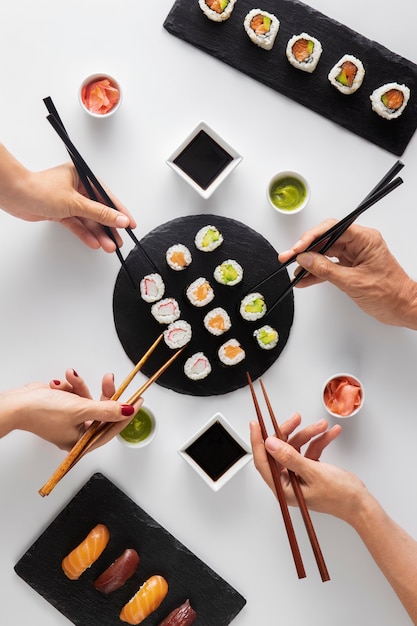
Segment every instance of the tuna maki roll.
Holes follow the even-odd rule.
[[[158,273],[155,273],[144,276],[140,283],[140,293],[142,298],[145,302],[152,303],[156,302],[162,298],[165,290],[165,286],[162,278]]]
[[[405,85],[392,82],[384,85],[374,90],[370,97],[372,108],[378,115],[385,119],[390,120],[400,117],[407,105],[410,95],[410,89]]]
[[[239,363],[244,360],[246,355],[244,350],[240,344],[236,339],[230,339],[219,348],[218,352],[218,356],[220,360],[224,365],[231,366],[235,365]]]
[[[328,75],[328,79],[333,86],[345,95],[351,95],[361,86],[365,75],[365,70],[361,61],[352,55],[347,54],[342,57],[330,71]]]
[[[173,298],[166,298],[152,305],[151,312],[154,317],[159,323],[164,324],[169,324],[179,319],[180,315],[180,309],[177,301]]]
[[[286,55],[291,65],[297,69],[305,72],[312,73],[316,68],[322,53],[322,47],[320,41],[306,33],[302,33],[299,35],[294,35],[288,42],[286,50]]]
[[[190,284],[187,289],[186,294],[189,300],[194,306],[198,307],[202,307],[206,305],[213,300],[214,296],[214,292],[210,284],[204,277],[200,277]]]
[[[266,350],[270,350],[274,348],[278,344],[279,336],[277,330],[268,325],[266,325],[256,330],[255,330],[253,334],[260,348]]]
[[[265,315],[267,309],[265,301],[263,295],[259,293],[256,292],[249,294],[242,299],[240,307],[240,313],[243,318],[247,321],[254,321],[261,318]]]
[[[199,5],[203,12],[210,20],[214,21],[219,22],[227,20],[230,16],[233,10],[236,0],[199,0]]]
[[[221,284],[229,286],[233,286],[237,284],[242,280],[243,274],[243,269],[239,263],[232,259],[228,259],[215,268],[214,273],[214,277],[217,282]]]
[[[278,19],[273,14],[257,9],[252,9],[246,16],[244,20],[244,27],[246,32],[253,43],[266,50],[270,50],[273,46],[279,29],[280,23]]]
[[[223,242],[223,237],[219,230],[215,226],[207,225],[198,231],[195,237],[195,244],[197,248],[201,251],[206,252],[210,252],[214,250],[220,246]]]
[[[190,379],[195,381],[205,379],[211,372],[211,365],[209,361],[203,352],[199,352],[194,354],[186,360],[184,367],[184,372],[186,376]]]
[[[183,320],[178,320],[171,323],[168,327],[164,332],[164,340],[167,346],[172,349],[176,349],[180,348],[184,346],[190,341],[192,336],[192,332],[191,325],[187,322]]]
[[[183,270],[191,264],[192,258],[190,251],[185,245],[181,244],[175,244],[168,249],[166,253],[166,260],[170,268],[175,271],[179,271]]]
[[[231,321],[229,316],[227,312],[221,307],[217,307],[208,312],[204,318],[204,325],[207,331],[216,336],[219,336],[228,331],[231,327]]]

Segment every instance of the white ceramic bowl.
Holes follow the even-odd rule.
[[[209,198],[212,194],[237,166],[243,158],[212,129],[202,120],[166,161],[173,170],[205,199]]]
[[[363,385],[357,377],[352,375],[348,373],[342,372],[333,375],[327,379],[323,385],[321,394],[323,405],[327,412],[333,417],[340,419],[344,419],[349,418],[355,415],[360,411],[363,406],[365,398],[365,394]],[[351,384],[358,388],[358,393],[360,397],[360,404],[346,415],[341,414],[334,411],[329,408],[326,403],[325,398],[325,393],[328,386],[331,382],[338,379],[341,381],[346,381]]]
[[[95,118],[107,118],[115,113],[120,107],[122,100],[123,96],[121,87],[119,83],[115,78],[108,74],[104,73],[96,73],[91,75],[84,79],[79,89],[78,96],[80,104],[83,110],[89,115]],[[103,113],[99,113],[91,111],[85,103],[83,99],[83,92],[84,88],[93,83],[103,79],[107,79],[111,85],[117,88],[119,92],[119,99],[108,112]]]
[[[178,451],[180,455],[195,471],[213,491],[218,491],[252,459],[251,449],[248,445],[239,435],[221,413],[217,413],[198,430]],[[227,447],[231,453],[229,462],[219,458],[219,451]],[[220,435],[222,439],[221,444],[217,444]],[[209,468],[210,474],[205,471],[204,467]],[[201,466],[197,459],[203,461]]]
[[[145,412],[150,419],[151,423],[151,430],[148,436],[144,439],[140,441],[134,442],[128,441],[119,433],[116,438],[124,445],[131,448],[142,448],[150,443],[155,438],[158,428],[156,419],[152,411],[146,406],[142,406],[132,420],[131,423],[139,419],[141,415],[141,411]]]
[[[311,190],[310,185],[303,175],[293,170],[285,170],[275,174],[270,180],[267,189],[267,198],[268,202],[273,209],[278,212],[285,215],[293,215],[302,211],[308,205],[311,195]],[[273,199],[275,187],[282,181],[284,182],[282,192],[278,195],[282,202],[274,201]],[[295,199],[297,199],[297,203],[291,208]],[[303,198],[300,199],[300,191],[301,189]]]

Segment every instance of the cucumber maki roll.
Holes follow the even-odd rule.
[[[301,33],[300,35],[294,35],[288,42],[286,50],[286,56],[291,65],[297,69],[305,72],[312,73],[316,68],[322,53],[322,46],[319,40],[305,33]]]
[[[242,280],[243,274],[243,269],[240,264],[236,261],[232,259],[228,259],[215,268],[213,275],[216,281],[221,284],[228,286],[233,286],[237,284]]]
[[[250,39],[253,43],[266,50],[270,50],[273,46],[279,29],[280,23],[276,16],[270,13],[256,9],[252,9],[246,16],[244,20],[244,28]]]
[[[203,12],[209,19],[213,21],[220,22],[227,20],[230,16],[233,10],[236,0],[199,0],[199,5]]]
[[[330,71],[328,75],[328,79],[333,86],[345,95],[350,95],[357,91],[362,84],[365,74],[365,70],[361,61],[348,53],[342,57]]]
[[[392,82],[384,85],[374,90],[370,97],[372,108],[375,112],[383,118],[389,120],[395,119],[401,116],[410,98],[410,89],[405,85]]]

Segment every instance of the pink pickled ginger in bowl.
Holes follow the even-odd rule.
[[[82,84],[80,89],[79,96],[80,102],[83,108],[90,114],[95,117],[106,117],[114,113],[120,106],[122,95],[121,89],[119,83],[112,77],[106,74],[94,74],[85,79]]]
[[[322,397],[323,403],[327,411],[333,416],[339,418],[344,418],[353,416],[360,410],[364,402],[364,391],[362,383],[354,376],[345,373],[341,373],[332,376],[324,383]]]

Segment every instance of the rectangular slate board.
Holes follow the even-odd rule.
[[[250,0],[238,0],[229,19],[221,23],[211,21],[202,13],[197,0],[176,0],[164,23],[165,30],[191,44],[249,76],[371,142],[398,156],[402,156],[417,127],[417,65],[297,0],[263,0],[260,6]],[[395,120],[384,120],[372,111],[369,97],[374,89],[388,82],[396,82],[407,85],[411,91],[410,101],[401,117]],[[320,40],[323,47],[323,52],[316,70],[311,74],[293,68],[288,62],[285,52],[287,43],[291,36],[305,32]],[[273,48],[269,51],[263,50],[251,42],[243,27],[244,18],[251,9],[257,7],[272,13],[280,20],[280,28]],[[330,85],[327,76],[330,70],[344,54],[352,54],[363,61],[366,73],[364,80],[358,91],[349,96],[343,95]],[[254,118],[262,121],[262,105],[259,103],[259,112],[254,111]],[[279,109],[277,109],[277,123],[279,123]],[[287,125],[291,120],[282,121]]]
[[[246,601],[239,593],[153,519],[125,494],[102,474],[96,473],[81,489],[15,565],[15,572],[59,611],[77,626],[120,626],[124,623],[119,618],[120,609],[136,592],[144,581],[153,574],[159,574],[165,577],[169,586],[168,594],[158,609],[142,622],[144,626],[156,626],[172,610],[189,598],[198,615],[195,626],[227,626],[242,609]],[[110,533],[109,543],[99,559],[77,581],[70,580],[62,573],[61,560],[85,538],[91,529],[100,522],[108,526]],[[96,590],[92,583],[127,547],[136,549],[141,559],[136,573],[120,588],[107,596]]]

